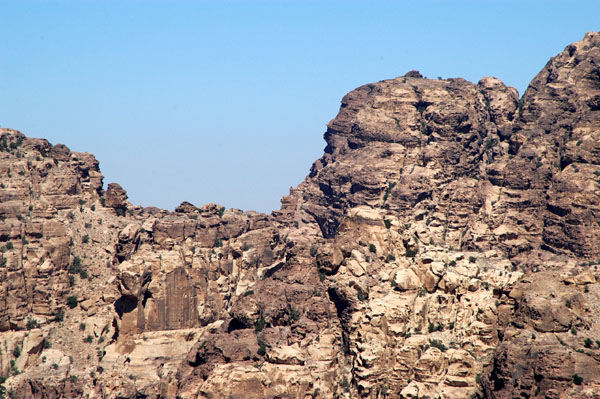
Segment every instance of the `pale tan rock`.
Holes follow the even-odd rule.
[[[421,281],[414,271],[411,269],[401,269],[396,271],[392,280],[393,283],[396,288],[402,291],[413,290],[417,289],[421,287]]]

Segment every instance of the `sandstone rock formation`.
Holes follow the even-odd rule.
[[[96,158],[7,129],[0,129],[0,376],[0,394],[18,398],[445,398],[597,398],[600,391],[600,321],[598,315],[600,244],[600,33],[590,33],[549,61],[522,96],[496,78],[484,78],[476,84],[460,79],[428,80],[414,70],[401,77],[359,87],[344,97],[338,116],[327,125],[325,154],[313,164],[307,179],[282,199],[282,208],[269,215],[224,208],[214,203],[198,207],[184,201],[174,212],[131,205],[122,186],[112,183],[104,189]]]

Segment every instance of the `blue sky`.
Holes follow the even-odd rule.
[[[320,157],[325,144],[322,138],[326,123],[336,115],[342,95],[362,84],[399,76],[414,68],[429,77],[462,77],[476,83],[482,76],[495,76],[522,92],[547,60],[589,31],[600,30],[600,1],[307,1],[134,1],[86,0],[56,1],[0,0],[0,126],[20,130],[27,135],[69,145],[72,150],[91,152],[98,158],[106,183],[118,182],[127,190],[131,203],[172,209],[184,200],[199,205],[215,201],[229,207],[269,212],[280,207],[279,199],[304,179],[313,161]]]

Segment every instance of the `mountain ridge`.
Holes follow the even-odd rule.
[[[0,373],[7,378],[0,384],[16,398],[94,397],[115,398],[252,398],[275,397],[314,398],[433,398],[590,397],[600,386],[598,323],[595,310],[600,296],[597,265],[600,261],[600,146],[600,33],[590,33],[548,62],[522,96],[496,78],[484,78],[476,84],[462,79],[429,80],[412,71],[401,77],[363,85],[344,96],[338,115],[327,125],[325,154],[314,162],[306,179],[281,199],[282,207],[269,215],[224,208],[214,203],[197,207],[185,201],[172,212],[129,204],[125,190],[116,183],[103,188],[98,163],[91,154],[80,153],[7,129],[0,129],[0,216],[1,266],[0,293]]]

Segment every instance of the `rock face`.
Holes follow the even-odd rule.
[[[399,78],[361,86],[344,97],[338,116],[327,125],[325,154],[312,165],[308,178],[282,199],[282,208],[269,215],[184,202],[173,212],[131,205],[123,188],[111,182],[105,192],[95,157],[6,129],[0,129],[0,251],[0,375],[0,396],[6,391],[16,398],[357,398],[595,398],[600,390],[600,321],[598,317],[600,240],[600,34],[590,33],[549,61],[522,96],[493,77],[474,84],[462,79],[428,80],[414,70]]]

